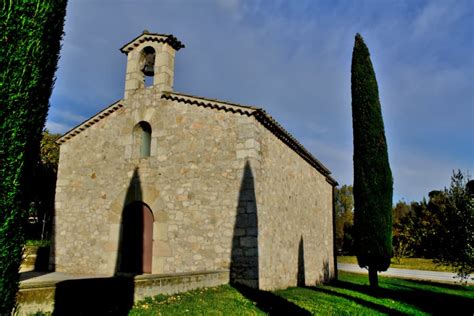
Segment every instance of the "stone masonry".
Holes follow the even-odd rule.
[[[332,278],[335,272],[333,240],[333,188],[336,183],[330,176],[330,172],[262,109],[172,92],[175,52],[184,46],[173,36],[145,32],[121,49],[128,57],[124,99],[118,101],[61,137],[56,199],[55,240],[52,263],[57,271],[75,274],[116,275],[125,206],[135,201],[143,202],[153,213],[152,274],[165,274],[203,271],[230,270],[230,280],[263,289],[283,288],[296,285],[303,275],[305,285],[315,284]],[[143,74],[139,74],[143,63],[140,51],[151,45],[155,50],[154,83],[145,88]],[[134,129],[139,122],[147,122],[151,128],[150,156],[141,158]]]

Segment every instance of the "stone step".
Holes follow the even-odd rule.
[[[57,272],[39,275],[20,282],[20,289],[17,296],[18,309],[17,314],[21,316],[42,312],[53,312],[59,315],[92,315],[103,315],[107,314],[120,315],[127,315],[134,302],[160,294],[174,294],[199,288],[216,286],[229,283],[229,270],[220,270],[218,271],[206,271],[160,275],[143,275],[127,277],[102,277],[84,276],[80,277]]]
[[[46,271],[48,268],[50,251],[48,247],[28,246],[24,246],[23,260],[20,269],[21,272],[34,270],[35,269],[41,271]]]

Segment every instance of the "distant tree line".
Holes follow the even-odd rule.
[[[395,259],[400,261],[404,258],[412,257],[433,259],[437,263],[451,266],[457,272],[458,276],[465,279],[474,272],[474,181],[459,170],[451,177],[450,187],[444,189],[430,192],[428,200],[424,199],[419,202],[406,203],[405,201],[399,201],[393,208],[393,251]],[[345,185],[336,189],[335,197],[336,215],[336,245],[339,255],[353,255],[355,252],[353,240],[353,207],[352,186]]]
[[[353,227],[354,208],[353,189],[352,185],[344,185],[341,187],[335,189],[335,201],[336,223],[336,248],[339,254],[347,254],[354,255]]]
[[[29,240],[36,240],[49,241],[52,234],[52,224],[54,213],[54,202],[57,172],[57,168],[59,160],[59,146],[55,141],[59,138],[60,134],[52,134],[47,130],[43,130],[42,137],[40,144],[40,154],[38,158],[35,162],[32,174],[32,184],[33,188],[29,193],[28,199],[29,203],[28,210],[28,222],[26,232],[26,238]]]

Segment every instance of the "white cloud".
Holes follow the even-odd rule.
[[[415,38],[424,37],[435,37],[439,36],[440,26],[442,26],[445,31],[449,31],[449,25],[456,21],[465,14],[467,8],[464,7],[462,2],[456,1],[442,0],[444,1],[429,1],[425,7],[424,6],[419,15],[413,20],[413,28],[414,32],[412,34]]]

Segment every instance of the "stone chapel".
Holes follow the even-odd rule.
[[[267,290],[305,284],[310,286],[335,277],[334,236],[334,188],[337,184],[329,170],[263,109],[173,91],[174,65],[175,54],[185,46],[175,36],[145,31],[120,49],[127,57],[124,97],[72,129],[59,139],[60,153],[56,193],[55,236],[51,262],[56,271],[80,275],[163,274],[226,271],[229,281]],[[146,78],[153,82],[146,87]]]

